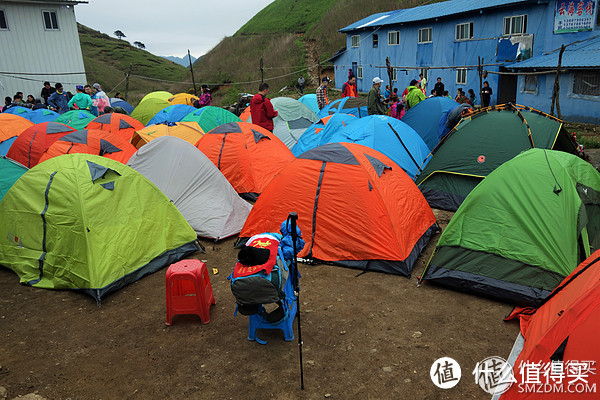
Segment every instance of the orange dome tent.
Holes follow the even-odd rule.
[[[583,262],[547,297],[539,308],[516,308],[507,319],[519,318],[520,322],[521,332],[525,340],[514,365],[513,372],[517,383],[513,384],[508,391],[501,396],[500,400],[520,399],[518,400],[553,398],[546,393],[522,393],[519,388],[525,381],[523,374],[534,370],[534,365],[530,370],[519,366],[537,364],[540,371],[553,362],[560,363],[565,373],[563,385],[565,389],[570,385],[574,390],[577,383],[581,384],[584,380],[571,377],[573,371],[569,366],[577,368],[586,373],[585,382],[589,386],[600,387],[600,376],[597,371],[600,354],[600,347],[597,343],[597,335],[600,330],[600,250],[597,250]],[[572,399],[598,399],[598,393],[592,392],[565,391],[554,397],[567,400]],[[594,373],[591,373],[583,363],[587,360],[593,360]],[[542,375],[540,384],[546,384],[546,380]],[[550,379],[549,384],[558,383]]]
[[[243,122],[231,122],[219,126],[210,131],[200,139],[196,145],[217,167],[223,174],[238,193],[246,199],[255,200],[278,172],[286,165],[294,159],[293,155],[284,143],[270,132],[259,126]]]
[[[126,164],[129,159],[137,149],[120,136],[99,130],[86,129],[70,133],[60,138],[49,147],[40,159],[40,163],[50,158],[64,154],[83,153],[98,155]]]
[[[298,225],[307,244],[299,253],[300,257],[332,262],[342,266],[409,276],[416,259],[437,229],[435,217],[423,196],[410,178],[398,165],[382,154],[368,147],[351,143],[329,143],[307,151],[282,169],[263,192],[251,211],[239,237],[250,237],[261,232],[278,231],[280,221],[285,220],[291,211],[298,212]]]
[[[96,118],[85,127],[88,129],[100,130],[119,135],[128,141],[130,141],[135,131],[142,129],[145,127],[142,123],[127,115],[118,113],[107,113],[109,114],[104,114]]]
[[[198,100],[198,97],[191,94],[185,93],[178,93],[171,97],[167,100],[170,104],[181,104],[193,106],[194,101]]]
[[[250,106],[249,106],[244,109],[244,111],[240,114],[239,118],[244,122],[247,122],[251,117],[251,110]]]
[[[182,122],[170,123],[154,124],[135,132],[130,142],[138,149],[155,138],[163,136],[173,136],[184,140],[193,145],[194,145],[201,139],[204,134],[204,132],[197,122],[192,121],[190,122]]]
[[[0,155],[6,155],[10,147],[15,140],[17,136],[21,134],[24,130],[34,125],[32,122],[22,117],[8,113],[0,113]]]
[[[34,125],[22,132],[16,139],[7,153],[7,157],[16,161],[29,168],[31,168],[38,164],[40,159],[45,151],[57,140],[71,132],[75,132],[75,129],[63,124],[54,122],[46,122]]]

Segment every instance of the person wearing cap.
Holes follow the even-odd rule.
[[[99,83],[95,83],[92,85],[95,92],[92,97],[93,105],[97,108],[99,116],[100,115],[104,114],[104,108],[110,105],[110,101],[108,97],[102,89]]]
[[[252,123],[258,125],[271,132],[273,131],[274,127],[273,119],[278,115],[278,112],[274,110],[273,106],[269,99],[266,97],[269,91],[269,86],[265,81],[259,85],[259,90],[250,101],[250,107]]]
[[[328,96],[327,95],[327,87],[330,80],[328,77],[324,77],[323,79],[322,77],[322,84],[316,89],[316,93],[317,101],[319,109],[323,109],[325,106],[329,104]]]
[[[55,86],[56,91],[48,98],[48,104],[51,110],[58,112],[59,114],[63,114],[69,110],[68,103],[68,97],[67,93],[63,92],[63,87],[61,83],[56,83]]]
[[[203,107],[210,106],[212,98],[211,97],[210,90],[207,85],[203,84],[201,87],[201,95],[199,96],[198,103],[198,107],[196,108],[201,108]]]
[[[383,81],[380,77],[375,77],[372,82],[373,82],[373,86],[369,91],[367,97],[367,107],[368,115],[383,115],[387,114],[387,107],[383,103],[380,96],[380,86]]]
[[[88,110],[88,112],[93,104],[92,98],[84,92],[84,85],[76,85],[76,93],[71,99],[68,103],[68,105],[70,108],[82,110]]]
[[[415,106],[426,98],[422,91],[418,86],[419,85],[417,80],[413,79],[410,84],[407,88],[407,92],[404,97],[404,101],[405,107],[407,111],[411,108]]]

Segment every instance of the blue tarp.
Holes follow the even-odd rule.
[[[176,104],[167,107],[156,113],[152,119],[148,122],[147,126],[155,124],[166,123],[164,122],[171,123],[180,122],[185,116],[198,110],[194,107],[188,105],[180,104]]]
[[[331,115],[329,118],[320,119],[308,128],[302,135],[292,149],[292,152],[296,157],[306,151],[324,144],[329,143],[329,137],[335,132],[342,128],[349,123],[357,119],[356,117],[348,114],[339,113]]]
[[[432,97],[422,101],[407,111],[401,120],[414,129],[423,140],[431,151],[439,142],[439,123],[441,116],[454,107],[458,106],[457,102],[451,99],[444,97]]]

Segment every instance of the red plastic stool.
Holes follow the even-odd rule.
[[[173,264],[168,269],[166,273],[166,325],[172,325],[172,320],[174,315],[185,314],[195,314],[200,316],[202,324],[210,323],[210,316],[209,311],[211,304],[215,304],[215,300],[210,282],[208,271],[205,263],[194,259],[186,259]]]

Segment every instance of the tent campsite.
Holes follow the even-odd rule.
[[[64,124],[53,122],[47,122],[34,125],[22,132],[13,143],[7,153],[8,157],[20,163],[28,168],[32,168],[33,166],[37,165],[44,152],[57,140],[69,133],[74,132],[76,130]]]

